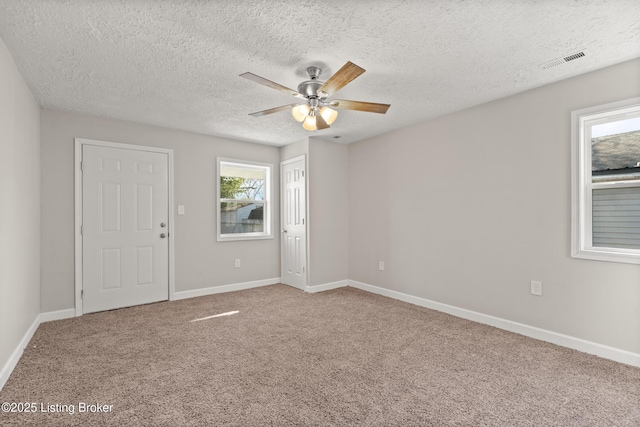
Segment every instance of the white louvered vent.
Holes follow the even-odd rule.
[[[574,53],[569,54],[560,58],[555,59],[545,63],[541,65],[541,69],[547,69],[555,67],[577,59],[585,57],[588,53],[588,50],[585,49]]]

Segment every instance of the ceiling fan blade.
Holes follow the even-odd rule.
[[[247,73],[240,74],[240,77],[247,79],[266,86],[282,92],[302,99],[306,99],[304,95],[295,90],[289,88],[249,72],[245,72]]]
[[[318,90],[318,92],[322,92],[329,96],[339,90],[365,72],[365,70],[349,61],[345,65],[328,79]]]
[[[319,130],[330,128],[330,126],[321,115],[322,114],[316,113],[315,117],[316,119],[316,128]]]
[[[289,109],[293,108],[294,106],[299,105],[294,103],[294,104],[283,105],[283,106],[273,108],[252,113],[248,114],[255,117],[258,117],[266,115],[275,113]]]
[[[336,108],[360,111],[377,113],[381,114],[385,114],[389,108],[391,104],[384,104],[367,102],[346,100],[332,100],[329,105]]]

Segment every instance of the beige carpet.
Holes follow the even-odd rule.
[[[105,425],[202,426],[234,425],[239,426],[347,426],[351,425],[458,426],[640,426],[640,369],[617,363],[351,288],[308,294],[281,284],[257,289],[124,309],[42,324],[0,395],[0,402],[34,402],[39,413],[0,413],[0,425],[75,426]],[[78,413],[80,403],[112,405],[110,413]],[[192,322],[197,319],[234,311],[239,313]],[[68,410],[62,413],[41,413],[43,408]]]

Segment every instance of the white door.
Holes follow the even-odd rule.
[[[159,301],[168,299],[169,268],[168,221],[168,154],[146,151],[90,145],[82,145],[82,305],[84,314]]]
[[[307,282],[306,263],[306,189],[305,158],[303,156],[298,158],[287,161],[281,163],[281,172],[283,207],[282,212],[282,231],[283,283],[302,289],[306,289]]]

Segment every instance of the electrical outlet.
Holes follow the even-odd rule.
[[[533,295],[542,296],[542,282],[536,281],[531,281],[530,284],[530,293]]]
[[[380,271],[384,271],[384,261],[379,261],[379,269]]]
[[[240,259],[235,259],[235,268],[239,268],[240,266]]]

